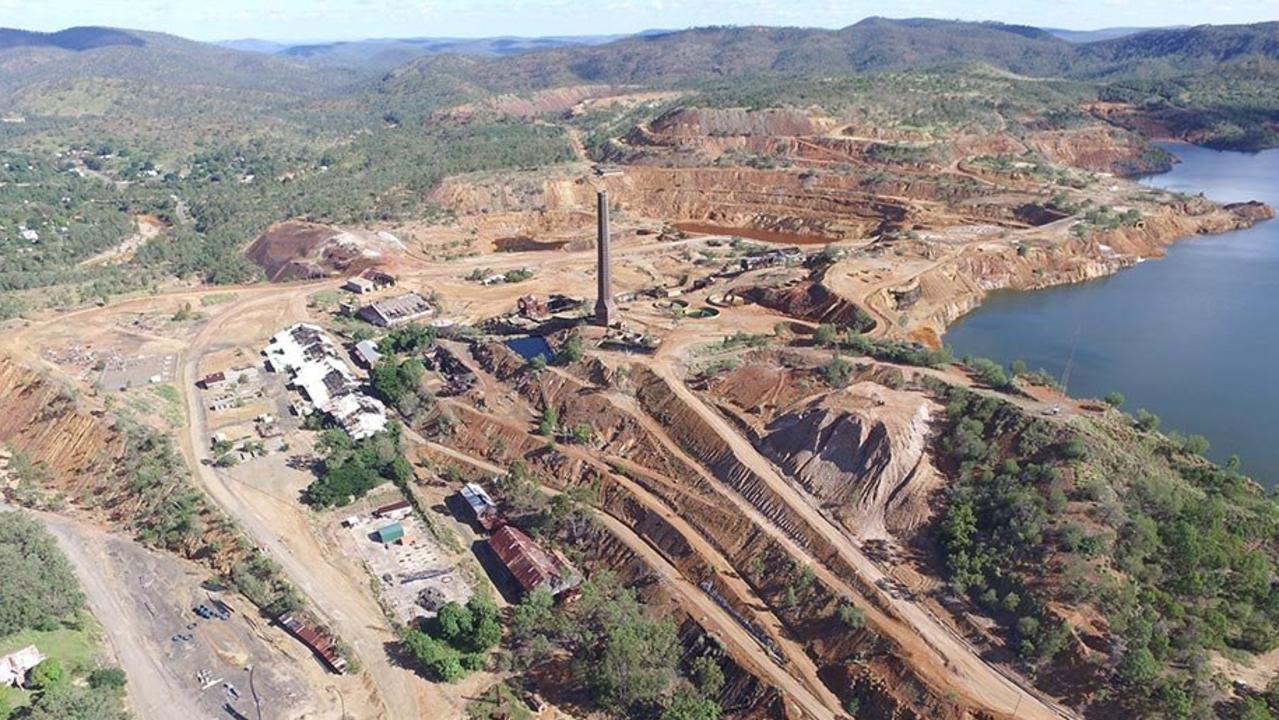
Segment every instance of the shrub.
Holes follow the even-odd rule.
[[[852,629],[859,629],[865,626],[866,620],[865,613],[848,601],[843,601],[840,605],[837,612],[840,620],[844,625]]]
[[[1003,367],[991,360],[984,358],[974,358],[968,364],[976,373],[980,382],[994,389],[1006,389],[1012,384]]]
[[[573,334],[567,338],[560,348],[556,355],[556,362],[561,365],[565,365],[577,362],[583,357],[584,353],[583,341],[579,335]]]
[[[58,660],[54,658],[47,658],[39,663],[27,673],[26,686],[36,690],[45,690],[61,684],[67,679],[65,671]]]
[[[817,329],[814,336],[814,341],[819,345],[826,347],[832,347],[838,343],[838,331],[834,325],[830,324],[821,324]]]
[[[558,431],[559,421],[558,410],[552,406],[548,406],[543,411],[539,424],[538,433],[547,437],[554,437]]]
[[[127,679],[125,672],[120,668],[114,667],[95,668],[90,674],[88,680],[90,686],[96,689],[121,689],[126,685]]]
[[[1137,428],[1145,432],[1153,432],[1159,429],[1161,422],[1160,417],[1144,409],[1139,409],[1135,417],[1135,423]]]
[[[835,356],[827,365],[822,368],[822,372],[823,378],[829,386],[838,388],[847,385],[853,372],[853,365],[841,356]]]

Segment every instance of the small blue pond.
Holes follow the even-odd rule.
[[[530,336],[506,341],[505,345],[512,349],[527,361],[531,361],[540,356],[549,362],[553,356],[553,351],[543,336]]]

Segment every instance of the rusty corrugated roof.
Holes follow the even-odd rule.
[[[510,571],[522,588],[527,592],[546,585],[554,585],[559,579],[558,567],[549,555],[544,551],[528,536],[517,528],[508,525],[497,530],[489,539],[489,544],[502,562]]]

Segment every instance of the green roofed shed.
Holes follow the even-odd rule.
[[[394,542],[403,538],[404,534],[404,530],[401,524],[397,522],[386,526],[376,531],[375,534],[379,542],[386,544]]]

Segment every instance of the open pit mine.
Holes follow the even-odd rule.
[[[1259,203],[1223,204],[1143,187],[1123,176],[1143,161],[1144,139],[1101,122],[1074,129],[929,135],[801,110],[725,110],[682,106],[633,124],[606,143],[600,165],[581,159],[553,167],[451,176],[430,191],[449,221],[343,227],[301,220],[275,224],[247,247],[270,281],[224,289],[188,285],[21,320],[0,337],[0,442],[48,474],[42,483],[6,474],[9,499],[145,539],[248,597],[256,633],[283,659],[314,714],[269,717],[462,718],[478,697],[522,704],[547,717],[594,717],[574,655],[597,651],[576,635],[534,636],[515,619],[542,593],[564,619],[590,615],[600,592],[591,577],[633,590],[645,613],[673,625],[676,671],[715,666],[707,697],[730,719],[1071,720],[1097,702],[1122,649],[1097,615],[1050,599],[1034,605],[1034,633],[1005,594],[997,614],[959,590],[940,553],[945,508],[967,469],[956,434],[958,407],[981,406],[990,448],[1056,448],[1122,425],[1117,409],[1068,397],[1042,378],[1022,376],[1000,384],[946,355],[939,340],[946,326],[994,291],[1076,282],[1120,271],[1189,236],[1233,230],[1274,216]],[[490,646],[519,660],[472,659],[426,671],[413,665],[411,648],[432,647],[442,613],[493,605],[504,629]],[[559,103],[563,113],[631,90],[597,87],[520,102]],[[434,122],[461,122],[460,115],[532,112],[514,101],[463,108]],[[1080,513],[1075,472],[1064,468],[1052,476]],[[1030,639],[1057,644],[1050,658],[1018,654]],[[175,691],[200,696],[193,679],[180,676]],[[235,716],[251,716],[248,700],[228,699]],[[1054,682],[1060,668],[1088,681]],[[161,455],[172,473],[155,479]]]

